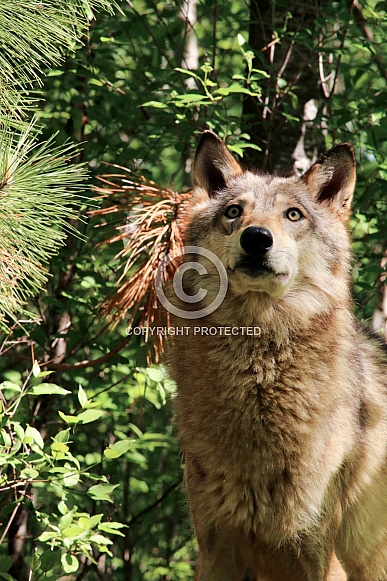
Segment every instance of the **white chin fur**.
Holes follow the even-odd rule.
[[[277,275],[273,274],[267,274],[256,277],[252,277],[240,272],[235,272],[229,278],[229,285],[236,294],[243,294],[247,292],[261,292],[266,294],[275,299],[280,299],[285,295],[294,277],[290,273]]]

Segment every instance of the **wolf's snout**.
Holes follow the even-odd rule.
[[[261,227],[254,226],[250,226],[245,229],[241,235],[240,239],[240,243],[244,251],[251,255],[258,256],[264,256],[273,245],[273,239],[272,235],[268,229]]]

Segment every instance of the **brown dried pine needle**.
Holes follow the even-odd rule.
[[[123,173],[104,174],[98,177],[103,186],[95,188],[101,198],[106,199],[109,205],[89,213],[95,217],[100,216],[116,215],[116,221],[102,224],[114,228],[114,233],[108,236],[101,244],[111,244],[122,240],[123,246],[116,256],[122,263],[119,268],[115,293],[102,305],[102,311],[115,326],[127,316],[129,325],[146,328],[169,325],[166,314],[160,307],[155,288],[155,278],[159,269],[163,269],[161,278],[165,280],[174,272],[171,263],[166,270],[162,263],[166,255],[182,247],[181,231],[182,227],[184,202],[188,199],[188,193],[178,193],[170,189],[162,187],[127,168],[112,165]],[[163,347],[163,338],[161,334],[153,335],[152,341],[156,340],[155,348],[156,352]]]

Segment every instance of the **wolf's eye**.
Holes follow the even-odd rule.
[[[286,211],[286,217],[291,221],[300,221],[304,217],[301,211],[297,208],[291,208]]]
[[[228,218],[230,219],[234,219],[242,215],[243,209],[240,205],[236,204],[231,204],[226,210],[224,215]]]

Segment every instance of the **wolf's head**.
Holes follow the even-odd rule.
[[[346,225],[348,221],[356,177],[354,153],[351,144],[341,144],[328,151],[302,176],[285,178],[244,171],[231,154],[225,144],[212,132],[206,130],[201,138],[194,163],[192,204],[188,213],[185,243],[211,250],[221,261],[226,269],[230,291],[239,296],[253,293],[262,301],[285,301],[290,305],[294,301],[319,299],[347,296],[350,245]],[[193,292],[200,287],[200,276],[191,273],[186,279]],[[211,265],[207,264],[208,269],[207,284],[211,281]]]

